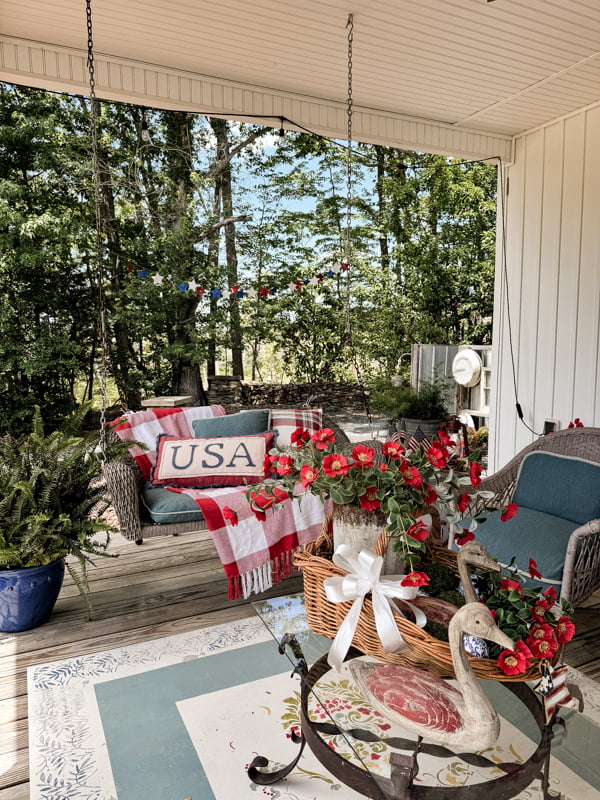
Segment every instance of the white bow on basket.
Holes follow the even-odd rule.
[[[344,576],[339,576],[326,578],[323,583],[328,601],[336,603],[354,601],[334,639],[328,655],[328,664],[339,671],[352,642],[361,612],[365,594],[371,593],[376,630],[385,651],[389,653],[395,653],[406,647],[404,640],[393,617],[391,598],[407,600],[414,599],[418,592],[418,587],[399,585],[404,575],[391,575],[381,579],[380,575],[383,564],[383,558],[368,550],[357,551],[348,544],[340,544],[331,558],[334,564],[348,573]],[[426,618],[421,610],[408,603],[415,616],[415,622],[420,628],[426,624]]]

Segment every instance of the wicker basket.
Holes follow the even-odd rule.
[[[398,628],[409,649],[397,654],[386,653],[377,635],[371,599],[367,594],[364,601],[352,644],[360,651],[381,661],[424,669],[441,677],[455,677],[449,643],[437,639],[395,611],[393,615]],[[317,540],[306,545],[303,550],[295,553],[295,563],[302,569],[307,619],[311,630],[330,639],[334,638],[353,603],[332,603],[327,599],[323,583],[326,578],[346,574],[332,562],[333,542],[325,524],[322,533]],[[539,679],[541,659],[533,661],[527,672],[513,676],[506,675],[499,669],[495,660],[469,656],[469,660],[475,674],[480,678],[509,682],[521,682]],[[427,548],[431,557],[444,563],[451,568],[456,569],[456,556],[435,542]],[[387,538],[382,533],[375,551],[382,554],[386,546]]]

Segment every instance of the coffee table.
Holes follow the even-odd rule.
[[[506,800],[513,798],[532,800],[559,798],[571,800],[593,800],[600,797],[600,728],[581,713],[561,707],[552,724],[546,726],[539,696],[526,684],[483,681],[484,689],[503,720],[498,744],[482,753],[457,753],[391,724],[372,709],[354,684],[349,672],[338,673],[329,668],[325,657],[332,642],[308,630],[302,593],[252,603],[253,607],[275,640],[282,655],[301,678],[301,726],[293,739],[299,746],[297,757],[283,768],[273,769],[265,756],[255,758],[248,771],[251,781],[261,785],[274,785],[296,769],[305,745],[338,780],[360,793],[375,800]],[[352,648],[346,660],[364,656]]]

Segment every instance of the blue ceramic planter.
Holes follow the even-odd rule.
[[[65,569],[64,559],[59,559],[46,565],[8,570],[0,570],[0,632],[16,632],[28,630],[42,624],[49,618],[58,597],[63,581]]]

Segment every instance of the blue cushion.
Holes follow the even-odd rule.
[[[580,525],[592,519],[600,518],[600,464],[581,459],[542,452],[532,452],[525,457],[521,465],[512,501],[520,507],[524,507],[572,521]]]
[[[501,511],[493,511],[484,523],[480,524],[474,532],[476,539],[483,543],[493,557],[497,557],[501,564],[508,565],[515,556],[516,566],[522,571],[527,573],[530,557],[534,559],[544,580],[561,582],[567,545],[570,535],[577,526],[572,521],[524,507],[519,507],[516,516],[506,522],[500,520]],[[526,579],[524,586],[531,588],[545,581]]]
[[[269,427],[269,409],[256,409],[234,414],[210,418],[197,419],[191,422],[195,438],[224,437],[259,434],[267,431]]]
[[[173,523],[203,521],[203,515],[194,500],[190,496],[161,487],[144,489],[141,496],[141,502],[151,520],[157,523]]]

